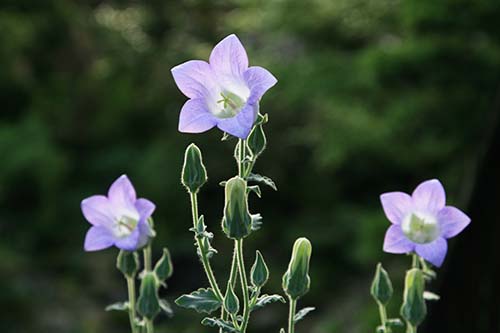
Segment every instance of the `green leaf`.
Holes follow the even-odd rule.
[[[277,188],[273,180],[266,176],[265,176],[258,174],[250,173],[250,174],[247,178],[248,181],[252,181],[266,185],[277,191]]]
[[[160,307],[167,317],[172,318],[174,314],[174,312],[171,305],[168,301],[164,299],[160,299],[159,302],[160,303]]]
[[[129,303],[127,302],[117,302],[106,306],[105,311],[128,311],[129,307]]]
[[[252,231],[256,231],[260,229],[263,223],[262,220],[262,216],[259,214],[252,214],[251,217],[252,218],[251,223],[251,229]]]
[[[303,319],[307,314],[315,310],[315,308],[313,307],[306,307],[297,312],[294,317],[294,323],[296,323]]]
[[[274,295],[270,295],[264,294],[258,298],[256,303],[251,310],[255,310],[263,307],[269,304],[276,302],[286,303],[286,302],[283,296],[275,294]]]
[[[391,327],[403,327],[404,325],[403,321],[401,319],[397,318],[391,318],[386,321],[386,324]]]
[[[218,318],[208,318],[208,317],[203,319],[201,323],[206,326],[222,328],[223,332],[238,333],[239,333],[239,330],[233,326],[233,324],[227,321],[222,320]]]
[[[194,309],[199,313],[205,313],[209,314],[221,307],[221,302],[216,296],[214,292],[210,287],[206,289],[202,288],[195,291],[190,294],[180,296],[175,302],[178,306],[190,309]]]

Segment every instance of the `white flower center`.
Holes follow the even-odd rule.
[[[219,118],[231,118],[237,115],[241,110],[246,103],[245,99],[241,97],[234,93],[227,91],[222,91],[221,94],[221,99],[217,101],[219,107],[215,110],[214,115]]]
[[[131,217],[124,215],[123,215],[118,219],[116,220],[114,225],[113,226],[113,231],[116,237],[123,238],[128,236],[133,232],[136,227],[139,221]]]
[[[404,234],[412,241],[416,243],[421,244],[429,243],[433,241],[439,237],[440,231],[437,219],[433,216],[428,214],[414,212],[407,215],[404,219],[401,226]]]

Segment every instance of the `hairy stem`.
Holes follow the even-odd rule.
[[[381,323],[384,329],[384,333],[390,333],[392,332],[391,328],[387,325],[387,314],[385,306],[379,302],[377,302],[378,304],[379,312]]]
[[[144,268],[146,272],[150,272],[152,269],[152,259],[151,242],[144,248],[143,252],[144,262]]]
[[[135,283],[135,279],[132,277],[126,277],[128,293],[129,303],[129,316],[131,328],[131,332],[133,333],[137,333],[137,327],[135,322],[136,316],[135,308],[136,306],[136,298]]]
[[[295,322],[294,319],[296,310],[297,300],[295,299],[289,298],[289,309],[288,328],[288,333],[294,333]]]
[[[412,325],[409,323],[407,323],[407,328],[406,333],[417,333],[417,327]]]
[[[236,241],[237,245],[237,250],[238,266],[243,296],[244,311],[243,312],[243,320],[240,329],[240,333],[245,333],[247,328],[250,314],[249,294],[248,285],[245,266],[244,262],[243,251],[243,240],[241,239]]]
[[[146,319],[146,325],[147,333],[154,333],[154,328],[153,321],[148,319]]]

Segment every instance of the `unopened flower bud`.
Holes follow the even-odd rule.
[[[267,281],[269,277],[269,270],[260,252],[261,251],[256,251],[256,258],[254,263],[251,269],[251,283],[256,287],[260,287],[264,286]]]
[[[401,315],[407,322],[416,327],[424,320],[427,310],[424,298],[425,282],[422,271],[418,269],[411,269],[406,274],[403,304],[400,311]]]
[[[388,274],[384,269],[380,263],[377,266],[376,271],[371,287],[371,294],[377,302],[383,305],[387,304],[392,296],[393,290],[392,284]]]
[[[239,300],[235,293],[234,292],[231,281],[229,281],[225,297],[224,298],[224,307],[227,312],[234,315],[238,313],[239,309]]]
[[[140,295],[137,301],[137,309],[138,313],[149,320],[153,320],[158,314],[161,310],[159,300],[158,291],[158,287],[159,283],[157,280],[156,275],[152,272],[147,272],[142,278],[140,289]]]
[[[139,260],[137,252],[132,252],[120,250],[119,254],[117,258],[116,267],[125,275],[123,276],[134,278],[138,270],[139,266]]]
[[[283,277],[283,289],[288,296],[293,299],[297,299],[306,294],[310,287],[309,266],[312,249],[310,241],[305,238],[298,238],[293,247],[292,257],[287,270]]]
[[[254,157],[258,156],[264,151],[266,147],[267,141],[262,125],[259,125],[254,127],[249,136],[247,140],[247,145],[250,151]]]
[[[171,277],[173,273],[173,266],[169,250],[166,248],[163,249],[163,254],[160,260],[156,263],[155,268],[154,270],[156,275],[160,282],[163,282]]]
[[[232,239],[241,239],[249,235],[251,231],[252,218],[248,210],[247,195],[247,183],[241,178],[237,176],[227,181],[225,188],[225,199],[224,216],[222,222],[222,227],[227,236]]]
[[[206,169],[203,163],[202,156],[200,149],[193,143],[186,148],[184,162],[182,172],[182,184],[187,188],[190,193],[195,193],[204,185],[207,180],[207,174]]]

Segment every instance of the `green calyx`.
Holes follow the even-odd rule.
[[[139,268],[139,258],[137,253],[128,251],[120,250],[119,254],[117,258],[116,267],[122,272],[124,276],[134,278]]]
[[[206,183],[207,179],[207,174],[206,169],[203,163],[202,156],[200,149],[193,143],[186,148],[185,155],[182,171],[182,176],[181,180],[183,185],[187,188],[190,193],[195,193]]]
[[[257,287],[261,287],[265,285],[269,277],[269,270],[260,251],[256,251],[256,258],[254,263],[251,269],[251,282],[253,286]]]
[[[228,238],[239,240],[237,239],[242,239],[250,234],[252,223],[252,218],[248,210],[247,193],[247,183],[241,178],[237,176],[227,181],[225,185],[225,199],[224,216],[222,222],[222,227]]]
[[[371,294],[376,301],[383,305],[387,305],[389,301],[393,294],[393,289],[391,281],[388,274],[382,266],[380,262],[377,266],[376,271],[371,287]]]
[[[285,292],[291,299],[295,300],[306,294],[309,290],[310,286],[309,267],[312,248],[310,241],[306,238],[298,238],[293,247],[292,257],[287,270],[283,277],[283,289]]]
[[[421,270],[414,268],[406,272],[404,295],[403,304],[400,310],[401,316],[410,324],[415,327],[422,323],[425,318],[427,311],[425,300],[424,298],[425,284],[424,276]]]
[[[137,301],[137,309],[138,313],[149,320],[153,320],[157,316],[161,310],[159,298],[158,294],[158,290],[159,282],[157,281],[156,274],[152,272],[148,272],[143,275],[140,288],[140,295]]]

